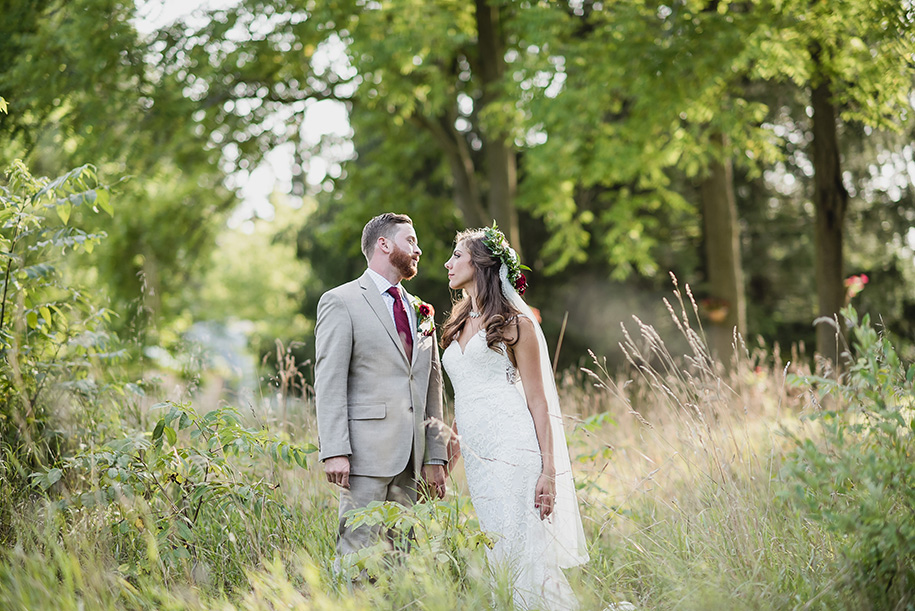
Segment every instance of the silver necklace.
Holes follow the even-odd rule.
[[[483,315],[479,312],[476,312],[472,310],[468,312],[470,313],[469,314],[470,318],[478,318],[482,316]]]

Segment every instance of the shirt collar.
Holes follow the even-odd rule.
[[[386,293],[391,286],[398,286],[402,296],[404,295],[404,288],[399,284],[393,285],[384,277],[375,271],[369,268],[368,271],[370,277],[374,282],[380,293]]]

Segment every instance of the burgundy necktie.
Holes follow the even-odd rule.
[[[409,361],[412,362],[413,335],[411,330],[408,316],[403,304],[398,287],[394,285],[386,291],[394,297],[394,302],[393,311],[396,328],[404,345],[405,351]]]

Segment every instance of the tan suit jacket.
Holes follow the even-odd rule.
[[[427,336],[414,332],[413,363],[408,361],[393,319],[376,285],[366,272],[359,278],[325,293],[318,303],[316,329],[316,379],[315,383],[320,461],[335,456],[349,456],[351,475],[383,477],[395,476],[405,470],[412,451],[417,478],[424,462],[430,459],[446,460],[446,450],[440,427],[434,424],[442,419],[442,375],[435,335]]]

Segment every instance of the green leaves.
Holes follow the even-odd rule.
[[[205,456],[210,460],[222,463],[228,456],[243,456],[268,455],[276,462],[290,466],[295,465],[307,469],[307,455],[318,450],[313,444],[299,445],[269,434],[265,431],[246,428],[242,425],[240,414],[236,408],[227,406],[210,411],[200,417],[190,405],[166,402],[153,407],[169,410],[156,424],[152,432],[152,440],[156,448],[164,450],[167,445],[187,454]],[[187,438],[193,445],[178,444],[178,432],[190,429]]]
[[[64,509],[74,511],[101,503],[109,505],[111,532],[128,538],[137,537],[152,527],[157,544],[157,552],[169,566],[176,566],[196,554],[198,520],[202,513],[213,511],[259,520],[269,503],[276,503],[276,485],[262,475],[255,478],[246,477],[242,470],[253,458],[264,457],[283,465],[307,468],[307,455],[318,450],[313,444],[299,445],[263,430],[244,427],[240,412],[235,407],[224,407],[199,415],[190,404],[167,401],[152,407],[161,413],[151,432],[127,433],[95,450],[82,452],[64,461],[63,467],[41,471],[32,475],[33,484],[45,490],[66,475],[88,487],[87,491],[61,502]]]
[[[821,435],[816,438],[795,439],[797,446],[782,470],[787,482],[800,482],[787,496],[809,516],[841,536],[843,555],[855,584],[878,607],[891,608],[899,604],[899,593],[891,586],[895,582],[910,583],[915,576],[915,530],[910,519],[915,511],[915,489],[911,484],[915,475],[915,421],[911,409],[915,388],[915,364],[904,366],[886,335],[872,328],[869,315],[861,317],[850,307],[842,311],[853,339],[847,370],[838,380],[831,378],[796,378],[795,382],[816,388],[821,401],[833,409],[814,412],[810,419],[818,422]]]
[[[66,174],[48,182],[30,197],[35,204],[47,201],[46,207],[55,209],[58,216],[64,224],[68,223],[73,208],[85,205],[96,211],[100,209],[113,217],[113,208],[110,203],[109,187],[99,184],[95,166],[88,164],[72,170]]]
[[[367,507],[351,510],[344,515],[351,527],[364,526],[377,526],[402,538],[410,537],[409,545],[414,553],[445,569],[456,577],[465,575],[470,556],[494,545],[493,539],[481,530],[476,519],[468,516],[469,500],[466,496],[456,495],[451,500],[443,501],[431,497],[409,507],[393,502],[370,502]],[[383,575],[388,552],[387,546],[379,544],[343,558],[343,572],[351,577],[363,570],[374,576]]]
[[[105,208],[114,211],[109,202],[109,188],[99,181],[95,166],[87,163],[52,179],[33,176],[22,161],[16,160],[6,169],[6,183],[0,186],[0,345],[0,437],[17,445],[44,438],[48,411],[44,403],[44,393],[49,389],[71,392],[78,397],[86,396],[89,384],[90,354],[108,359],[88,337],[104,335],[109,315],[94,305],[90,293],[71,283],[59,272],[76,251],[91,252],[106,236],[102,233],[91,233],[77,226],[85,214],[76,215],[78,210]],[[46,488],[56,482],[59,475],[53,471],[41,481]],[[34,448],[15,447],[29,456],[35,457]],[[18,348],[14,355],[7,349],[14,345]]]
[[[63,473],[61,469],[57,468],[52,468],[45,471],[29,474],[33,484],[43,490],[47,490],[56,483],[61,480]]]

